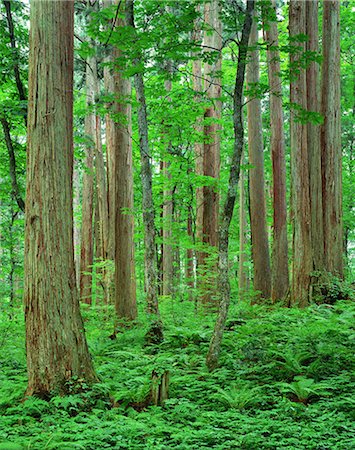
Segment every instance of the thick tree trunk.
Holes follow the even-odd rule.
[[[248,143],[249,163],[253,166],[250,170],[249,174],[250,184],[250,216],[251,228],[252,254],[254,269],[254,290],[260,293],[261,298],[268,299],[271,295],[271,274],[269,248],[267,229],[264,171],[263,138],[262,129],[261,100],[258,98],[253,98],[249,97],[247,106],[248,122]],[[253,89],[256,84],[260,82],[259,55],[258,49],[251,51],[250,59],[247,65],[247,82],[249,89]],[[252,27],[250,38],[250,45],[255,46],[258,41],[258,23],[254,21]]]
[[[271,297],[273,301],[283,299],[287,295],[289,288],[288,253],[287,226],[286,180],[285,146],[284,123],[282,104],[282,90],[280,74],[280,55],[278,47],[278,36],[276,12],[274,4],[270,2],[267,12],[268,15],[273,14],[273,21],[270,21],[265,27],[265,37],[268,44],[267,58],[268,62],[268,72],[270,91],[270,119],[272,168],[273,178],[273,234],[272,257],[272,280]]]
[[[120,117],[124,117],[125,122],[121,123],[115,122],[114,126],[115,140],[115,162],[116,166],[115,181],[115,201],[116,211],[115,220],[116,224],[115,233],[115,302],[117,317],[131,320],[135,319],[137,315],[136,294],[136,283],[134,257],[134,227],[133,204],[133,170],[131,130],[131,106],[130,102],[131,94],[131,85],[129,79],[125,78],[122,73],[122,68],[116,68],[114,75],[114,92],[117,99],[115,103],[114,112]]]
[[[322,179],[323,199],[324,246],[326,270],[331,273],[340,277],[343,277],[342,206],[342,169],[341,165],[342,151],[341,147],[340,70],[340,2],[336,0],[325,0],[323,4],[323,52],[322,75],[322,100],[321,111],[324,117],[324,123],[321,129]]]
[[[303,307],[308,304],[310,292],[311,274],[313,268],[312,259],[311,232],[310,199],[308,157],[307,136],[307,124],[302,123],[298,118],[298,108],[307,109],[306,71],[302,66],[301,59],[305,50],[304,42],[297,40],[297,36],[306,34],[306,3],[302,0],[291,0],[289,12],[289,30],[293,48],[290,58],[291,81],[290,86],[291,110],[290,135],[291,141],[291,181],[293,240],[292,244],[293,252],[291,301],[292,305]]]
[[[73,29],[74,5],[72,1],[55,2],[48,0],[32,0],[31,5],[28,141],[25,247],[25,277],[24,296],[26,327],[26,341],[28,380],[27,395],[51,396],[54,392],[65,393],[69,387],[66,383],[71,380],[81,380],[87,384],[96,380],[85,337],[76,287],[73,245],[72,177],[73,173],[73,89]]]
[[[321,162],[320,139],[320,125],[312,123],[307,123],[307,141],[309,160],[310,194],[311,222],[311,236],[313,259],[313,269],[317,271],[324,270],[324,253],[323,220],[322,193],[322,177]],[[307,110],[320,113],[319,62],[311,61],[306,71],[307,99]],[[306,2],[306,32],[308,39],[306,46],[306,50],[310,52],[318,53],[318,0],[310,0]]]
[[[137,72],[134,76],[134,83],[138,105],[138,127],[140,151],[141,163],[142,199],[143,220],[144,228],[145,258],[145,283],[146,291],[147,313],[155,315],[159,315],[157,289],[156,248],[155,237],[155,215],[153,199],[151,158],[149,146],[147,112],[144,85],[143,76],[141,72]],[[126,0],[127,24],[135,30],[134,17],[134,9],[133,0]],[[134,61],[137,66],[142,61],[138,58]]]
[[[236,198],[244,140],[243,113],[242,115],[243,101],[243,89],[246,65],[246,60],[254,6],[254,0],[248,0],[243,29],[241,39],[238,48],[238,63],[234,93],[233,112],[234,136],[235,134],[234,148],[231,162],[227,196],[225,201],[220,223],[219,234],[219,255],[218,268],[220,300],[219,310],[208,352],[206,359],[206,364],[209,370],[215,369],[218,363],[224,328],[229,308],[230,300],[229,261],[228,257],[229,239],[229,228],[233,213]]]
[[[212,0],[205,4],[205,22],[210,29],[205,31],[204,42],[208,53],[213,49],[220,52],[215,62],[211,64],[206,62],[204,69],[205,90],[210,101],[210,105],[205,112],[205,118],[204,133],[205,141],[203,147],[203,174],[217,180],[219,179],[220,165],[220,134],[219,136],[220,125],[218,122],[221,116],[221,81],[220,76],[222,57],[221,59],[222,37],[222,25],[220,17],[220,4],[219,0]],[[218,246],[218,224],[219,202],[218,188],[216,186],[203,186],[203,193],[202,232],[202,239],[206,246],[212,247],[211,251]],[[207,261],[210,251],[202,252],[200,256],[200,276],[198,282],[202,292],[201,300],[205,303],[210,303],[215,304],[216,292],[216,282],[215,277],[208,276],[208,273],[214,271]]]
[[[93,164],[95,141],[95,131],[96,121],[94,111],[88,111],[85,120],[85,132],[86,138],[82,196],[82,218],[81,235],[80,258],[80,300],[87,304],[92,304],[92,276],[93,254],[93,207],[94,181]],[[95,100],[95,83],[94,72],[96,72],[96,59],[91,57],[87,59],[86,70],[86,103],[88,109],[93,107]]]

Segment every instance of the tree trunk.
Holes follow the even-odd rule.
[[[247,262],[246,247],[247,238],[246,237],[246,228],[247,224],[246,215],[246,210],[245,185],[245,179],[244,170],[241,170],[240,174],[239,185],[239,248],[239,257],[238,280],[239,295],[241,299],[243,299],[248,288],[248,277],[247,270],[244,264]]]
[[[313,258],[313,269],[317,271],[324,270],[324,248],[323,225],[322,190],[322,174],[321,163],[320,140],[320,125],[309,122],[307,125],[307,141],[309,160],[310,194],[311,222],[311,238]],[[313,112],[320,112],[319,64],[315,61],[311,61],[306,71],[307,99],[307,110]],[[306,45],[306,50],[310,52],[318,53],[318,0],[310,0],[306,2],[306,31],[308,38]]]
[[[290,57],[291,80],[290,87],[291,109],[290,135],[291,143],[291,181],[293,240],[292,244],[293,252],[292,277],[291,304],[303,307],[307,305],[309,301],[311,274],[313,267],[312,261],[310,201],[307,137],[307,125],[299,121],[298,109],[307,110],[306,70],[302,67],[302,59],[305,49],[305,45],[297,36],[306,34],[306,3],[302,0],[291,0],[289,12],[289,27],[290,37],[293,48]]]
[[[76,281],[78,286],[80,286],[80,253],[81,229],[79,217],[81,208],[80,206],[81,202],[80,187],[80,175],[78,166],[76,161],[74,161],[73,182],[73,206],[74,218],[73,223],[74,231],[73,229],[74,249],[74,258],[76,274]]]
[[[28,385],[26,394],[47,397],[55,392],[64,393],[69,389],[68,382],[75,379],[89,384],[96,380],[86,341],[80,310],[76,286],[73,245],[72,177],[73,173],[73,32],[74,6],[72,1],[55,2],[48,0],[33,0],[31,4],[30,32],[28,144],[25,246],[25,283],[24,292]]]
[[[321,111],[324,117],[324,123],[321,129],[322,179],[323,203],[324,246],[326,271],[343,278],[342,207],[342,169],[341,165],[342,151],[341,147],[340,71],[340,2],[336,0],[325,0],[323,4],[323,52],[322,75],[322,100]]]
[[[204,175],[203,158],[203,133],[204,131],[202,114],[196,118],[194,126],[196,133],[196,140],[194,144],[195,162],[195,173],[198,177]],[[196,189],[196,216],[195,220],[196,240],[200,244],[203,240],[203,211],[204,203],[203,186],[198,186]],[[202,82],[202,63],[201,58],[197,55],[195,60],[194,58],[192,62],[193,87],[195,94],[195,101],[196,103],[200,102],[203,89]],[[202,38],[202,33],[201,26],[198,20],[195,20],[194,29],[192,39],[196,45],[199,45]],[[196,262],[198,268],[203,262],[203,253],[200,249],[196,249]],[[196,10],[199,14],[202,5],[196,4]]]
[[[133,170],[131,130],[131,85],[129,79],[124,77],[122,73],[122,68],[116,67],[114,75],[114,92],[117,99],[115,103],[114,112],[120,117],[125,117],[125,123],[114,123],[115,143],[115,162],[116,166],[115,179],[115,205],[116,209],[115,250],[115,302],[117,317],[132,320],[137,317],[136,293],[136,283],[134,257],[134,227],[133,204]],[[116,57],[119,56],[117,51]]]
[[[273,301],[279,300],[285,298],[288,292],[289,288],[288,253],[287,223],[286,180],[285,145],[284,120],[282,105],[282,88],[280,75],[280,56],[279,49],[276,10],[274,1],[269,3],[269,7],[266,11],[269,18],[272,13],[272,20],[264,27],[265,33],[265,38],[268,44],[267,56],[268,64],[268,74],[270,90],[270,119],[272,168],[273,178],[273,234],[272,257],[272,276],[271,297]]]
[[[13,198],[16,202],[21,211],[25,212],[25,204],[20,192],[20,189],[17,180],[16,165],[16,161],[14,148],[11,137],[10,130],[10,124],[4,116],[0,118],[2,126],[9,157],[9,164],[11,184],[12,189],[11,194]]]
[[[93,254],[93,207],[94,181],[93,164],[95,141],[95,135],[96,121],[94,112],[88,110],[85,119],[85,132],[86,138],[82,196],[82,224],[81,231],[80,262],[80,300],[87,304],[92,304],[92,276]],[[86,70],[86,103],[88,109],[93,107],[95,100],[95,84],[94,73],[96,70],[96,62],[95,58],[91,57],[87,59]]]
[[[222,43],[222,25],[220,17],[220,7],[219,0],[212,0],[205,4],[205,22],[209,28],[205,33],[204,39],[204,43],[209,53],[213,49],[219,53],[215,63],[205,63],[204,71],[205,85],[205,90],[210,101],[209,107],[205,111],[205,115],[204,135],[205,139],[203,147],[203,174],[212,178],[218,181],[220,169],[220,138],[219,134],[220,126],[218,122],[221,116],[221,80],[220,75],[222,59],[221,55]],[[203,186],[202,239],[207,247],[211,247],[212,255],[218,244],[218,226],[219,198],[217,185]],[[208,276],[208,272],[214,272],[214,268],[210,266],[207,260],[211,252],[207,251],[200,254],[200,276],[198,280],[202,294],[201,300],[205,303],[210,303],[215,304],[215,299],[216,289],[215,278]]]
[[[251,228],[252,254],[254,269],[254,290],[260,293],[261,298],[268,299],[271,295],[271,276],[269,247],[267,230],[264,170],[263,139],[262,128],[261,103],[260,98],[253,98],[249,97],[247,106],[248,122],[248,144],[249,162],[253,167],[249,170],[250,188],[250,216]],[[259,55],[259,51],[256,49],[251,52],[250,59],[247,65],[247,80],[248,88],[252,89],[260,82]],[[255,46],[258,41],[258,23],[254,21],[252,27],[250,37],[250,45]]]
[[[156,251],[155,234],[155,215],[153,199],[151,158],[149,146],[148,133],[148,124],[146,103],[143,76],[139,70],[134,76],[134,83],[138,105],[138,128],[141,163],[142,201],[144,232],[145,254],[145,281],[146,291],[147,313],[155,315],[159,315],[157,289]],[[133,0],[126,0],[127,24],[135,30],[134,17],[134,7]],[[134,64],[136,65],[141,64],[140,57],[135,59]]]
[[[172,236],[173,210],[173,192],[171,188],[171,179],[170,162],[163,161],[163,174],[166,186],[164,187],[163,196],[163,226],[162,233],[163,231],[162,260],[162,295],[171,295],[173,291],[173,248],[171,244]],[[165,91],[168,96],[172,88],[171,80],[165,80]],[[171,141],[167,143],[168,153],[171,153]],[[171,65],[168,61],[168,73],[171,74]],[[168,98],[169,103],[171,103],[171,98]]]
[[[220,301],[219,310],[208,352],[206,359],[206,364],[209,370],[215,369],[218,363],[224,328],[229,308],[230,300],[229,263],[228,257],[229,239],[229,230],[234,208],[240,171],[240,164],[242,156],[244,141],[243,114],[242,115],[243,101],[243,89],[246,65],[246,60],[254,6],[254,0],[247,0],[247,6],[241,39],[238,48],[238,63],[233,100],[233,114],[234,136],[235,136],[233,153],[231,163],[227,195],[221,215],[219,234],[219,255],[218,266]]]

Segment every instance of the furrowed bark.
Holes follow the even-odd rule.
[[[75,275],[73,241],[72,177],[73,173],[73,40],[74,6],[73,1],[32,0],[31,6],[28,137],[28,143],[25,242],[25,278],[24,293],[28,382],[26,395],[37,395],[44,398],[69,392],[68,382],[78,380],[88,384],[97,381],[89,354],[79,307]]]
[[[244,84],[249,37],[252,24],[252,16],[254,8],[254,0],[248,0],[242,34],[238,49],[238,62],[233,101],[233,120],[235,141],[231,163],[227,195],[221,215],[219,234],[219,253],[218,268],[220,299],[219,310],[208,352],[206,359],[206,364],[209,370],[215,369],[217,365],[221,349],[221,345],[224,328],[229,308],[230,300],[229,265],[228,257],[229,239],[229,228],[233,213],[237,192],[237,188],[240,171],[240,166],[244,142],[244,137],[243,116],[242,112],[243,104],[243,88]]]
[[[267,56],[268,66],[268,74],[270,90],[270,124],[271,138],[270,142],[272,162],[273,184],[273,227],[272,264],[272,284],[271,297],[273,301],[284,299],[288,293],[289,287],[288,252],[287,223],[286,180],[285,146],[284,119],[282,104],[282,87],[280,73],[280,59],[275,1],[268,3],[265,11],[268,16],[272,14],[274,20],[268,22],[264,27],[265,38],[268,44]]]

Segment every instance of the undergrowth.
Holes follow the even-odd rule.
[[[101,383],[84,392],[63,397],[55,396],[48,402],[34,397],[22,402],[26,384],[24,326],[20,310],[9,319],[5,311],[0,312],[0,449],[66,450],[73,449],[95,450],[106,449],[173,449],[188,450],[213,448],[218,449],[296,449],[341,450],[355,448],[355,401],[353,396],[355,385],[354,345],[355,341],[355,304],[350,301],[339,301],[333,305],[316,305],[304,310],[243,304],[233,305],[225,331],[219,368],[210,374],[205,367],[205,358],[214,321],[213,315],[196,313],[192,302],[177,303],[165,297],[161,307],[165,341],[157,345],[145,346],[145,336],[148,326],[143,317],[132,327],[122,328],[115,340],[109,339],[113,329],[113,312],[97,307],[83,310],[90,348]],[[169,398],[162,407],[143,405],[150,389],[152,370],[158,373],[170,372]]]

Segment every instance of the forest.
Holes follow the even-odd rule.
[[[201,449],[293,449],[342,450],[355,448],[355,243],[354,168],[355,64],[354,28],[355,2],[347,0],[0,0],[0,450]]]

